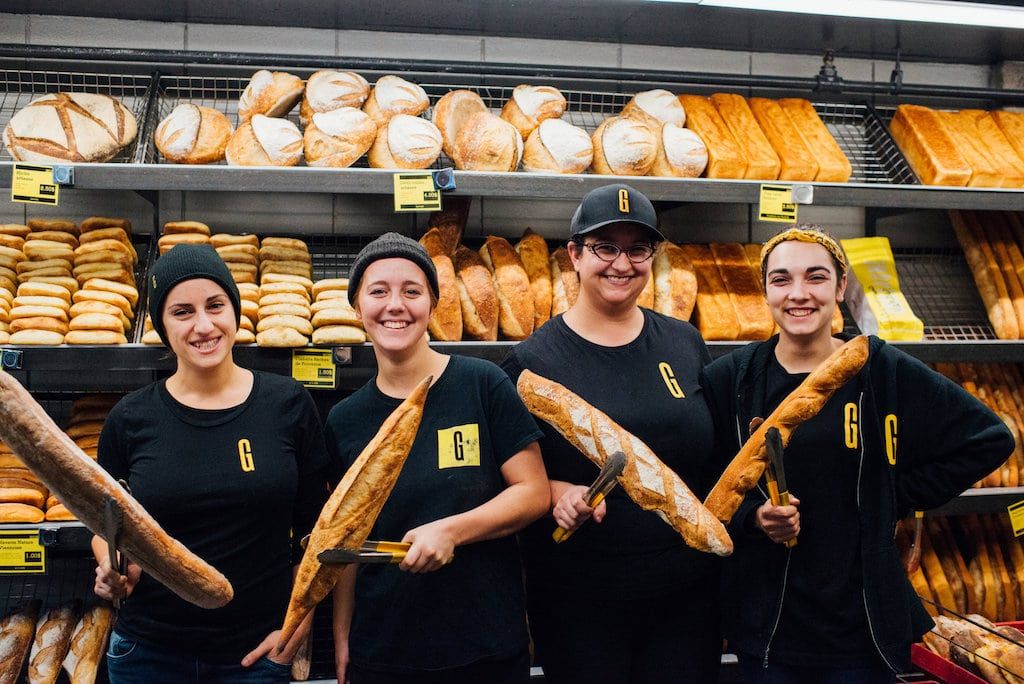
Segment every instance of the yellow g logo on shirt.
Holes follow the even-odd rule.
[[[887,458],[890,465],[896,465],[897,449],[897,432],[898,424],[897,417],[893,414],[889,414],[885,417],[884,426],[886,449]]]
[[[857,449],[859,442],[858,408],[855,403],[849,402],[844,407],[844,437],[846,447],[850,449]]]
[[[438,431],[438,469],[463,467],[480,466],[479,424],[465,424]]]
[[[678,383],[671,367],[667,362],[661,362],[658,367],[661,375],[670,393],[674,398],[681,399],[685,398],[685,394]]]
[[[242,472],[253,472],[255,469],[251,444],[249,440],[245,438],[238,440],[238,451],[240,462]]]

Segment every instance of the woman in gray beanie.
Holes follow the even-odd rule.
[[[211,246],[177,245],[158,260],[149,273],[149,312],[155,329],[176,358],[171,376],[127,395],[112,409],[101,431],[97,461],[113,476],[126,482],[135,497],[169,533],[226,575],[234,588],[234,599],[222,609],[204,610],[183,601],[129,560],[124,576],[110,566],[106,541],[95,536],[92,547],[98,563],[95,593],[104,599],[124,599],[106,656],[112,684],[135,683],[233,682],[266,683],[290,681],[290,661],[310,626],[308,621],[282,653],[272,653],[291,590],[292,570],[302,555],[297,542],[311,529],[326,498],[329,467],[318,414],[309,393],[291,378],[240,368],[231,353],[240,317],[239,293],[227,267]]]
[[[517,544],[510,535],[548,510],[548,484],[536,440],[541,434],[508,378],[496,365],[483,360],[441,354],[430,347],[425,332],[439,292],[436,268],[421,245],[397,233],[387,233],[365,247],[352,264],[348,294],[373,344],[379,372],[369,383],[331,409],[326,428],[328,448],[347,469],[391,413],[427,375],[434,377],[416,439],[397,483],[371,533],[372,539],[410,542],[411,546],[402,564],[348,566],[335,594],[334,615],[338,682],[364,684],[429,682],[509,684],[529,681],[529,661],[525,609]]]

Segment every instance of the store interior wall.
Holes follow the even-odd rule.
[[[494,37],[160,22],[0,13],[0,43],[11,44],[316,55],[320,56],[436,59],[472,62],[563,65],[736,74],[813,77],[822,61],[817,56],[742,52],[689,48]],[[160,192],[158,214],[146,199],[130,191],[63,191],[59,208],[52,209],[1,203],[0,222],[22,222],[31,216],[59,216],[77,220],[96,214],[126,216],[142,231],[167,221],[187,219],[203,220],[216,230],[232,232],[374,234],[393,229],[413,235],[425,224],[426,216],[394,214],[388,196],[278,193],[269,192]],[[756,207],[734,204],[694,203],[663,205],[661,215],[665,233],[675,241],[761,241],[779,229],[779,224],[757,222]],[[562,238],[578,197],[561,200],[475,198],[467,227],[467,236],[501,235],[516,236],[529,226],[549,238]],[[955,245],[944,212],[908,212],[880,222],[880,231],[899,245]],[[904,83],[987,87],[1000,79],[1000,66],[903,62]],[[820,207],[800,206],[799,219],[824,225],[843,238],[864,233],[865,211],[859,207]],[[843,79],[888,82],[893,63],[885,60],[845,59],[838,53],[835,62]]]

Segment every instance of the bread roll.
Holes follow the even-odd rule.
[[[523,155],[523,169],[530,172],[552,172],[568,174],[584,173],[593,161],[593,142],[584,129],[572,125],[560,119],[549,119],[544,121],[531,133],[524,146]]]
[[[307,278],[311,278],[312,274],[312,265],[307,261],[299,261],[295,260],[283,261],[262,261],[259,268],[261,274],[268,274],[272,273],[297,275]]]
[[[99,331],[110,331],[118,334],[123,333],[123,326],[120,317],[116,317],[105,313],[86,313],[75,317],[70,321],[69,326],[70,330],[86,331],[90,330]]]
[[[778,180],[812,181],[816,178],[818,171],[817,161],[791,120],[774,100],[754,97],[749,99],[749,105],[757,121],[781,161]]]
[[[14,160],[41,163],[64,162],[105,162],[116,156],[120,149],[134,140],[137,134],[137,123],[131,111],[114,98],[106,95],[83,93],[53,93],[36,98],[12,116],[3,133],[4,143]]]
[[[79,239],[79,244],[83,245],[102,240],[113,239],[121,242],[135,254],[131,240],[127,231],[120,227],[106,227],[104,228],[97,228],[83,233]]]
[[[309,338],[304,334],[293,326],[273,326],[271,327],[265,327],[256,334],[256,341],[257,345],[263,347],[282,347],[282,348],[307,346],[309,343]],[[308,329],[312,332],[311,324]]]
[[[552,305],[552,286],[551,269],[549,261],[550,257],[547,244],[543,237],[528,228],[516,246],[516,250],[520,257],[528,277],[533,298],[534,310],[534,329],[537,329],[550,318]]]
[[[334,588],[344,570],[341,566],[322,566],[317,557],[324,549],[339,547],[357,548],[365,542],[395,484],[414,441],[420,424],[427,394],[432,378],[427,376],[385,420],[376,434],[355,460],[324,506],[312,531],[295,578],[278,646],[286,644],[304,618]]]
[[[455,269],[451,258],[447,253],[440,233],[437,228],[432,228],[423,235],[419,242],[424,247],[434,264],[438,277],[439,297],[428,324],[428,330],[433,340],[441,341],[457,341],[461,340],[463,330],[462,307]],[[317,296],[332,290],[316,290],[317,286],[329,286],[322,281],[314,286],[314,291]]]
[[[256,114],[237,129],[228,142],[225,154],[228,165],[261,166],[294,166],[301,160],[303,147],[302,136],[295,124],[287,120]]]
[[[769,428],[776,427],[780,432],[784,446],[789,443],[793,432],[804,422],[817,414],[836,390],[853,378],[863,368],[868,356],[868,337],[859,335],[837,349],[792,392],[788,395],[752,434],[726,469],[706,499],[705,505],[721,522],[728,523],[748,491],[754,487],[763,474],[767,459],[765,436]]]
[[[286,281],[282,282],[268,282],[261,285],[259,289],[260,301],[262,303],[264,297],[275,294],[293,294],[301,297],[308,303],[310,298],[309,291],[300,283]]]
[[[259,114],[268,117],[282,117],[288,114],[302,96],[304,88],[302,80],[296,76],[283,72],[272,72],[265,70],[260,70],[254,73],[239,100],[238,113],[240,126]]]
[[[299,275],[274,273],[265,273],[263,280],[264,284],[283,283],[289,283],[301,285],[305,290],[308,295],[313,289],[313,281],[308,277]]]
[[[14,235],[24,239],[32,230],[27,225],[17,224],[0,224],[0,234],[9,235]]]
[[[235,341],[235,345],[248,344],[253,344],[257,342],[256,336],[252,331],[244,329],[239,329],[236,334]],[[267,335],[273,335],[275,331],[267,331]],[[272,344],[266,344],[265,346],[276,346]],[[290,345],[293,346],[304,346],[302,345]]]
[[[440,132],[430,121],[412,116],[398,114],[385,122],[379,129],[374,143],[368,153],[368,161],[371,167],[378,168],[405,169],[425,169],[435,162],[440,154],[442,141]]]
[[[76,626],[71,637],[69,650],[62,667],[70,680],[71,684],[94,684],[101,659],[105,651],[106,643],[114,621],[114,612],[108,605],[98,604],[86,609]]]
[[[432,119],[442,136],[442,150],[457,164],[454,148],[457,135],[471,116],[478,113],[489,113],[488,109],[480,96],[472,91],[463,89],[451,90],[439,99],[433,108]]]
[[[0,681],[13,683],[17,681],[21,673],[23,664],[31,648],[38,614],[42,603],[37,599],[33,599],[10,611],[0,622]]]
[[[503,107],[501,113],[501,118],[513,125],[518,131],[522,139],[527,139],[533,131],[544,120],[561,117],[565,110],[567,105],[566,99],[558,89],[550,86],[537,86],[522,84],[515,87],[510,98]]]
[[[310,258],[308,247],[300,241],[296,241],[303,246],[299,247],[291,246],[284,246],[264,241],[258,250],[258,254],[261,262],[270,261],[291,261],[308,262]]]
[[[324,307],[313,313],[311,322],[315,328],[330,326],[342,325],[362,328],[362,323],[354,309],[337,305],[330,307]]]
[[[219,233],[211,235],[211,244],[216,248],[245,245],[254,247],[258,249],[260,242],[258,236],[251,234],[236,234]]]
[[[326,325],[315,329],[312,335],[312,341],[314,345],[339,345],[360,344],[366,342],[366,334],[361,328],[350,325]]]
[[[310,289],[314,298],[318,298],[321,293],[327,291],[347,290],[349,285],[349,278],[325,278],[312,283]]]
[[[654,255],[653,272],[652,276],[655,292],[654,311],[684,321],[688,321],[695,305],[697,293],[697,279],[693,266],[683,250],[679,246],[667,241],[663,241]]]
[[[201,234],[209,237],[211,234],[211,230],[207,224],[196,221],[174,221],[164,223],[163,232],[165,235],[180,234]]]
[[[551,253],[549,264],[552,284],[552,296],[551,317],[554,317],[568,310],[575,302],[579,293],[579,278],[565,247],[559,247]]]
[[[312,335],[313,327],[309,319],[301,316],[276,314],[261,318],[257,325],[257,332],[260,333],[273,328],[291,328],[306,336]]]
[[[20,503],[0,503],[0,523],[37,523],[42,522],[45,518],[45,514],[40,508],[26,504]]]
[[[759,282],[752,276],[743,247],[737,243],[711,243],[710,249],[735,312],[739,328],[737,338],[741,340],[767,340],[772,334],[775,324],[766,302]]]
[[[67,301],[60,297],[29,295],[22,295],[14,298],[13,302],[13,306],[40,306],[55,307],[67,311],[71,308]]]
[[[966,186],[972,175],[972,169],[960,152],[937,113],[929,108],[917,105],[899,105],[890,124],[890,133],[915,173],[922,183],[931,185]]]
[[[744,152],[716,108],[707,97],[695,95],[681,95],[677,97],[687,112],[686,127],[696,133],[707,146],[709,160],[705,175],[709,178],[744,178],[747,170],[747,160]]]
[[[154,141],[159,151],[167,160],[175,163],[196,164],[207,164],[223,160],[227,143],[233,132],[233,127],[225,114],[215,109],[182,102],[159,124],[154,135]]]
[[[377,132],[376,125],[370,117],[360,110],[350,107],[344,107],[323,113],[315,113],[303,136],[306,161],[309,166],[342,168],[349,167],[367,152],[375,140]]]
[[[62,242],[76,248],[79,243],[78,237],[75,233],[58,230],[44,230],[42,231],[33,231],[27,236],[26,240],[45,240],[57,242]]]
[[[674,471],[663,463],[646,444],[617,424],[608,416],[563,386],[526,370],[518,377],[517,390],[527,407],[533,415],[547,422],[597,466],[602,467],[613,451],[622,451],[626,456],[626,465],[618,480],[627,494],[643,509],[654,512],[681,535],[687,546],[724,557],[732,554],[733,544],[723,525],[706,509]]]
[[[311,314],[308,304],[286,303],[259,305],[257,319],[256,320],[275,315],[286,315],[303,317],[308,319]]]
[[[471,339],[486,341],[495,341],[497,337],[499,318],[499,302],[490,273],[478,254],[461,245],[455,252],[453,259],[462,310],[462,317],[465,336]]]
[[[363,110],[371,117],[380,129],[384,127],[391,118],[397,115],[407,115],[415,117],[427,110],[429,106],[429,100],[424,90],[418,85],[394,75],[387,75],[379,78],[363,106]]]
[[[777,102],[795,126],[818,163],[818,173],[815,182],[847,182],[852,174],[851,163],[814,108],[808,100],[797,98],[784,98]]]
[[[165,234],[158,239],[158,248],[161,255],[168,251],[178,244],[209,244],[209,237],[205,235],[197,233],[183,233],[181,234]]]
[[[655,89],[637,93],[623,108],[621,115],[634,118],[646,124],[654,131],[660,130],[664,124],[673,124],[679,127],[684,126],[686,119],[685,109],[676,96],[666,90],[660,89]]]
[[[637,176],[646,175],[653,165],[657,155],[658,142],[654,133],[644,124],[634,119],[623,117],[610,117],[601,123],[592,135],[594,154],[591,169],[596,173],[604,175],[618,175]]]
[[[41,615],[38,621],[28,667],[28,679],[31,684],[55,684],[65,658],[70,647],[70,642],[74,629],[78,622],[81,608],[80,602],[74,602],[51,608]]]
[[[467,117],[458,133],[453,149],[453,159],[460,170],[490,171],[515,171],[518,167],[523,153],[523,140],[516,128],[502,119],[488,112],[480,112]]]
[[[492,273],[499,304],[499,328],[504,337],[513,340],[523,340],[533,332],[534,320],[533,295],[529,278],[518,254],[507,239],[494,236],[489,236],[479,252],[484,263]]]
[[[708,162],[708,154],[707,149],[700,137],[692,131],[666,122],[657,133],[657,155],[649,173],[653,176],[659,176],[693,178],[699,177],[704,171]]]
[[[727,93],[717,93],[710,96],[710,100],[729,129],[747,161],[747,168],[742,178],[752,179],[773,180],[778,178],[781,171],[781,161],[754,116],[745,98],[737,94]]]
[[[130,220],[123,218],[117,218],[98,216],[92,216],[83,220],[79,227],[79,233],[84,234],[99,229],[111,227],[117,227],[123,229],[127,234],[131,234],[132,228]]]
[[[34,316],[30,317],[20,318],[11,321],[9,328],[9,333],[20,333],[24,331],[43,332],[48,332],[63,335],[68,332],[68,323],[52,317],[46,316]]]
[[[330,112],[343,108],[361,108],[369,95],[370,87],[366,79],[357,73],[329,70],[321,70],[312,74],[307,81],[300,107],[300,120],[304,126],[309,126],[315,114]]]

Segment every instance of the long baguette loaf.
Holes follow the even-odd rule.
[[[32,600],[7,614],[0,622],[0,682],[13,683],[17,681],[22,669],[23,664],[31,648],[37,619],[41,603],[39,600]]]
[[[542,236],[527,228],[516,247],[530,281],[530,285],[534,301],[534,329],[538,328],[550,318],[552,305],[552,287],[551,270],[549,262],[550,257],[546,241]]]
[[[551,253],[549,263],[552,282],[552,299],[551,316],[553,317],[563,313],[573,306],[579,294],[579,279],[567,250],[565,247],[558,247]]]
[[[618,480],[627,494],[644,510],[653,511],[682,536],[686,544],[698,550],[726,557],[732,552],[733,544],[723,525],[703,506],[677,474],[660,461],[647,445],[617,424],[609,417],[563,386],[525,370],[518,379],[517,390],[532,414],[551,424],[564,437],[600,468],[613,452],[621,450],[626,456],[626,465]]]
[[[441,341],[457,341],[461,340],[463,330],[462,309],[454,266],[445,246],[443,237],[437,228],[431,228],[421,237],[420,242],[427,252],[435,266],[437,272],[439,289],[439,298],[428,324],[428,329],[433,339]]]
[[[338,547],[359,548],[369,535],[397,480],[417,434],[432,377],[428,377],[392,412],[346,472],[343,478],[324,506],[310,536],[294,582],[279,642],[280,648],[286,644],[304,618],[336,585],[343,570],[342,566],[323,566],[316,556],[324,550]]]
[[[495,341],[498,333],[500,312],[500,304],[491,274],[477,252],[461,245],[456,249],[452,259],[457,278],[456,279],[461,305],[464,336],[474,340]]]
[[[506,339],[515,340],[523,340],[533,332],[535,316],[533,294],[529,277],[518,253],[505,238],[489,236],[479,251],[479,255],[492,274],[494,286],[499,305],[499,329]]]
[[[75,628],[70,644],[70,648],[63,664],[64,669],[72,684],[94,684],[97,673],[114,620],[114,612],[108,605],[98,604],[85,611]]]
[[[50,608],[39,618],[31,651],[28,669],[28,684],[54,684],[61,670],[62,664],[69,650],[73,632],[79,620],[80,602],[72,602]]]
[[[106,501],[112,498],[123,512],[123,530],[120,548],[145,571],[185,600],[203,608],[216,608],[227,604],[233,596],[232,586],[223,575],[166,533],[145,509],[93,460],[81,451],[53,421],[25,389],[9,373],[0,373],[0,437],[59,499],[95,534],[104,535],[104,513]]]
[[[960,243],[993,328],[999,339],[1018,339],[1020,335],[1019,324],[1006,285],[999,268],[995,263],[994,257],[990,259],[981,232],[973,213],[950,210],[950,217],[957,238]]]
[[[748,491],[754,487],[762,475],[767,461],[765,438],[767,430],[772,427],[778,428],[784,445],[788,443],[793,432],[805,421],[816,415],[838,388],[842,386],[859,372],[868,359],[868,337],[857,336],[835,351],[786,397],[748,439],[726,469],[706,499],[705,505],[720,521],[729,522]]]

